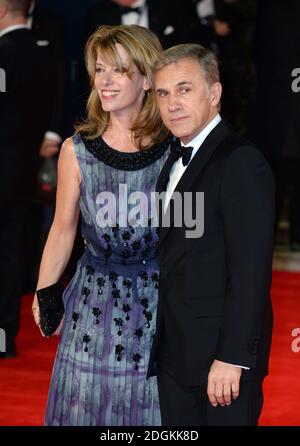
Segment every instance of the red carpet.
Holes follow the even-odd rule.
[[[31,315],[31,296],[24,296],[22,304],[22,314],[20,331],[17,344],[19,354],[18,359],[0,360],[0,425],[42,425],[48,389],[57,342],[57,338],[47,339],[42,338],[34,324]],[[300,353],[292,353],[291,344],[294,339],[291,335],[292,330],[300,326],[300,273],[279,273],[274,273],[272,294],[275,316],[275,324],[270,369],[270,375],[265,382],[265,405],[260,421],[260,425],[267,426],[300,425],[300,381],[299,377]]]
[[[43,425],[44,411],[47,399],[47,395],[58,338],[57,337],[48,339],[42,337],[32,318],[31,310],[32,296],[24,296],[22,302],[20,331],[17,340],[18,359],[0,360],[0,425],[26,425],[30,426],[39,425]]]
[[[296,353],[292,351],[292,342],[296,340],[291,334],[294,328],[300,328],[300,273],[279,272],[275,272],[273,276],[272,299],[275,319],[272,350],[271,349],[270,375],[266,378],[264,386],[265,394],[265,402],[263,411],[260,421],[260,425],[269,426],[300,426],[300,352]],[[300,340],[297,345],[300,346]]]

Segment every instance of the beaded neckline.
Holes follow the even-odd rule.
[[[146,150],[135,152],[121,152],[111,147],[104,141],[102,137],[98,137],[92,140],[87,139],[81,132],[81,137],[87,150],[100,160],[111,167],[121,170],[138,170],[146,167],[161,158],[172,142],[173,138],[172,136],[168,137],[167,140],[160,143]]]

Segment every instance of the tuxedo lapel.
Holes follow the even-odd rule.
[[[160,193],[164,191],[166,191],[166,189],[169,179],[170,172],[174,163],[174,157],[171,152],[161,171],[158,178],[156,186],[156,192]]]
[[[196,179],[198,177],[221,142],[229,133],[229,129],[225,123],[222,120],[212,131],[206,138],[194,157],[189,164],[187,168],[177,184],[175,191],[182,193],[189,190]]]
[[[193,183],[198,177],[221,142],[229,133],[229,129],[225,123],[222,120],[211,132],[204,141],[191,161],[179,181],[174,191],[175,192],[179,192],[183,197],[183,193],[189,191]],[[170,156],[161,172],[157,186],[157,192],[161,192],[166,189],[169,177],[170,170],[168,162],[171,162]],[[171,214],[170,225],[169,227],[160,227],[160,232],[158,246],[162,243],[171,227],[174,220],[174,215]],[[158,190],[158,185],[162,189]],[[161,223],[161,214],[159,218]]]

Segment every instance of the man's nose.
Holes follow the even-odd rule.
[[[178,100],[175,95],[171,95],[171,93],[168,98],[168,105],[169,111],[174,111],[180,108],[180,105]]]

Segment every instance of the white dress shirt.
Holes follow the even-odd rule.
[[[218,125],[221,120],[220,114],[217,114],[213,120],[194,138],[187,144],[180,143],[184,147],[193,147],[193,151],[189,162],[187,166],[183,166],[182,162],[182,158],[179,158],[174,164],[171,170],[170,174],[170,178],[167,186],[164,205],[164,211],[166,211],[172,195],[178,183],[185,171],[188,167],[192,159],[195,155],[198,150],[201,149],[201,146],[206,138],[213,129]],[[231,364],[244,369],[249,370],[249,367],[239,365]]]
[[[169,181],[167,186],[164,204],[164,210],[166,210],[170,201],[170,199],[180,179],[187,168],[189,164],[184,167],[182,163],[182,158],[179,158],[174,164],[171,170],[170,175]],[[193,151],[189,163],[190,163],[193,158],[200,147],[208,135],[216,126],[222,119],[218,113],[209,124],[194,138],[187,144],[180,143],[184,147],[193,147]]]
[[[129,12],[125,14],[123,14],[121,18],[122,20],[122,24],[125,25],[139,25],[144,27],[149,28],[149,24],[148,7],[145,0],[138,0],[132,4],[131,7],[139,7],[141,8],[141,12],[140,14],[136,12]]]
[[[27,29],[27,25],[25,24],[21,24],[17,25],[12,25],[3,29],[4,30],[0,31],[0,37],[1,37],[6,34],[12,31],[14,31],[20,29]]]
[[[204,18],[209,16],[213,16],[215,13],[215,9],[214,0],[203,0],[200,2],[198,2],[197,7],[196,7],[199,18]]]

